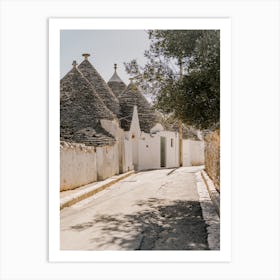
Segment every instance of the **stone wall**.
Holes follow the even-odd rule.
[[[94,147],[89,147],[82,144],[72,144],[65,142],[61,142],[60,149],[60,190],[62,191],[72,189],[93,182],[97,180],[97,173],[96,152]]]
[[[124,138],[124,142],[123,157],[123,163],[122,161],[123,167],[123,171],[124,173],[134,169],[132,157],[132,141]]]
[[[138,164],[136,168],[138,168],[135,170],[143,170],[156,169],[160,168],[160,137],[157,135],[150,136],[149,134],[143,132],[140,137],[138,141]]]
[[[97,162],[97,179],[100,180],[104,180],[114,175],[119,174],[119,160],[118,149],[118,145],[116,142],[116,144],[112,146],[108,146],[98,147],[96,148]]]
[[[65,142],[61,142],[60,147],[60,191],[70,190],[99,180],[104,180],[114,175],[119,174],[119,167],[118,144],[111,146],[94,147],[81,144],[77,144]],[[128,169],[131,170],[133,166],[131,162],[128,162]]]
[[[208,133],[205,137],[205,169],[209,176],[213,181],[217,190],[220,190],[220,134],[219,130],[216,130],[216,131]]]
[[[177,132],[169,131],[161,131],[158,133],[160,137],[165,137],[166,141],[166,168],[179,167],[179,135]]]
[[[119,125],[118,121],[114,120],[113,121],[109,120],[102,119],[100,122],[102,127],[112,135],[113,135],[116,140],[118,146],[119,166],[119,173],[123,173],[133,169],[132,156],[132,150],[131,137],[127,136],[127,133],[123,132],[125,131],[119,127]]]
[[[204,165],[205,161],[204,156],[204,152],[205,146],[204,141],[195,140],[183,139],[183,166],[195,166]]]
[[[178,133],[170,131],[160,131],[153,134],[150,134],[143,132],[141,134],[138,141],[138,164],[136,170],[142,170],[157,169],[161,168],[161,137],[165,138],[165,168],[179,167],[179,137]]]

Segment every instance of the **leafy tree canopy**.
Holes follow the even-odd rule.
[[[145,52],[147,63],[143,66],[138,65],[136,60],[125,63],[126,71],[134,77],[136,81],[148,95],[152,96],[155,108],[156,108],[164,113],[171,114],[176,118],[190,125],[200,129],[207,129],[219,126],[220,104],[220,32],[216,30],[148,30],[150,42],[150,49]]]

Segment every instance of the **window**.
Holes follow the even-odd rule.
[[[173,147],[174,143],[173,142],[173,138],[171,138],[171,147]]]

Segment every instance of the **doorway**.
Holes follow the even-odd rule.
[[[162,167],[166,167],[166,138],[164,137],[160,137],[160,166]]]

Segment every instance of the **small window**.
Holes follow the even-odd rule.
[[[150,145],[146,145],[146,148],[150,147],[148,146]]]
[[[173,138],[171,138],[171,147],[173,147],[174,143],[173,142]]]
[[[133,135],[132,133],[132,139],[136,138],[135,137],[134,133]]]

